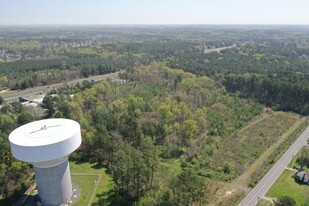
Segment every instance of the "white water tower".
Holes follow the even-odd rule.
[[[42,203],[45,206],[54,206],[63,204],[71,198],[73,193],[68,158],[68,156],[80,146],[81,142],[81,137],[80,126],[76,121],[65,119],[47,119],[26,124],[14,130],[9,136],[10,143],[13,156],[18,159],[33,164],[38,193]]]

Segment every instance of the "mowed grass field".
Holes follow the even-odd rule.
[[[93,192],[94,192],[94,197],[90,205],[93,206],[98,205],[105,205],[108,200],[109,196],[113,195],[113,182],[111,177],[107,173],[105,168],[99,167],[95,164],[87,163],[82,163],[70,162],[70,167],[72,175],[71,175],[73,183],[77,184],[81,191],[81,195],[77,201],[73,206],[87,206]],[[98,182],[100,174],[102,179]]]
[[[88,203],[90,199],[91,195],[95,188],[94,181],[99,179],[97,175],[79,175],[71,174],[72,182],[76,184],[79,188],[81,193],[77,201],[74,205],[77,206],[86,206]]]
[[[275,183],[270,189],[266,195],[268,197],[279,198],[277,197],[284,196],[288,196],[294,199],[298,205],[304,204],[309,197],[309,186],[304,184],[300,184],[295,181],[293,176],[294,172],[293,171],[285,170]]]

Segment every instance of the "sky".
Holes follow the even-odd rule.
[[[53,25],[64,24],[62,25],[83,24],[101,25],[112,24],[205,24],[304,24],[309,25],[309,0],[2,0],[0,3],[0,25],[38,25],[42,24]]]

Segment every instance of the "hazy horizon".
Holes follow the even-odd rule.
[[[305,28],[309,29],[309,24],[15,24],[1,25],[0,23],[0,28],[82,28],[119,28],[153,28],[157,27],[168,28],[186,28],[184,27],[193,28],[214,28],[212,29],[219,28],[226,28],[230,29],[237,28],[242,28],[246,29],[255,28],[261,29],[266,28],[274,29],[276,28],[280,29],[287,28]]]
[[[43,25],[309,25],[309,14],[306,9],[309,8],[309,1],[301,0],[274,0],[270,2],[266,0],[254,1],[236,0],[232,1],[224,0],[213,1],[207,0],[195,0],[191,1],[185,0],[168,0],[170,1],[158,0],[153,2],[144,0],[120,0],[112,2],[105,2],[97,0],[84,1],[80,0],[68,0],[64,1],[58,0],[45,0],[47,1],[33,0],[24,1],[20,0],[6,1],[1,4],[0,11],[0,26]]]

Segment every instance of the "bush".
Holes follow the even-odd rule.
[[[296,206],[296,203],[294,199],[288,196],[281,196],[281,198],[280,196],[276,202],[275,200],[275,205],[278,206]]]

